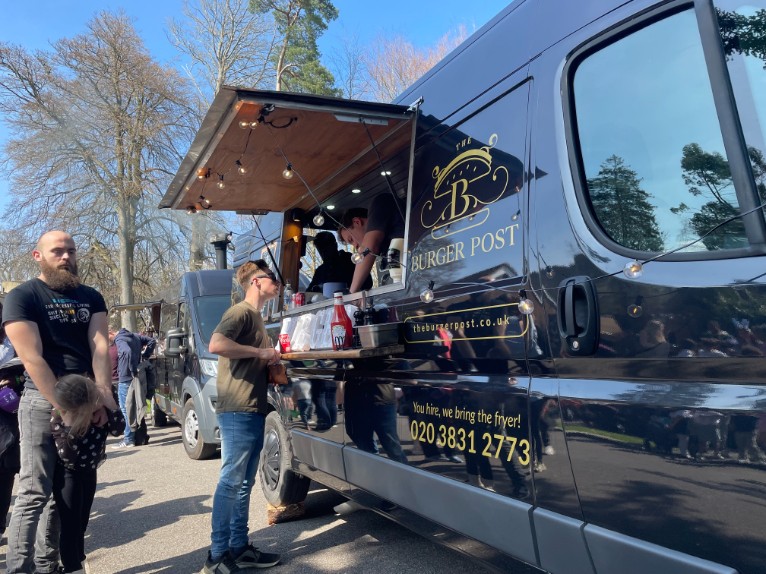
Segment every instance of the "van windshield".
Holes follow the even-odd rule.
[[[214,330],[220,321],[223,314],[231,305],[231,300],[230,295],[214,295],[197,297],[194,302],[200,333],[204,343],[208,344]]]

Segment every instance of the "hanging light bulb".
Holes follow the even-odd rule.
[[[325,221],[325,219],[321,212],[320,213],[314,216],[313,218],[313,222],[315,226],[320,227],[324,225]]]
[[[197,179],[199,180],[203,180],[209,177],[211,170],[210,168],[200,168],[197,172]]]
[[[242,164],[240,160],[236,160],[235,165],[237,166],[237,170],[239,174],[243,175],[248,172],[247,171],[245,167]]]
[[[210,209],[212,206],[211,201],[204,197],[205,196],[200,196],[199,201],[200,206],[204,209]]]
[[[427,288],[423,289],[420,294],[421,301],[427,304],[432,302],[435,296],[433,291],[434,281],[430,280]]]
[[[245,120],[240,120],[238,126],[242,129],[249,129],[251,126],[251,122],[249,122]]]
[[[641,306],[636,304],[632,304],[627,307],[627,312],[630,317],[635,318],[639,318],[643,314],[643,310]]]
[[[363,259],[364,258],[362,254],[358,252],[354,252],[351,256],[351,260],[354,265],[359,264]]]
[[[219,175],[220,178],[216,185],[220,189],[224,189],[225,187],[224,179],[224,175]]]
[[[193,206],[188,206],[186,210],[186,213],[189,215],[193,215],[197,213],[197,209]]]
[[[291,163],[287,163],[287,167],[283,170],[282,174],[283,178],[288,179],[292,179],[294,175],[294,174]]]
[[[524,296],[524,294],[520,293],[520,297],[518,307],[519,312],[523,315],[531,315],[534,311],[534,303],[529,299]]]
[[[628,263],[624,266],[623,272],[626,277],[633,279],[641,277],[643,271],[643,267],[641,263],[635,260]]]

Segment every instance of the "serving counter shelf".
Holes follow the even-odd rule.
[[[337,351],[331,349],[319,350],[313,350],[302,352],[297,352],[281,353],[282,360],[301,360],[324,359],[355,359],[377,357],[403,353],[404,351],[404,345],[398,344],[374,348],[367,348],[349,349]]]

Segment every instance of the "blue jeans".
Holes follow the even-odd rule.
[[[57,458],[57,454],[50,428],[51,405],[36,389],[26,389],[21,398],[18,414],[20,432],[21,466],[17,495],[8,529],[8,549],[6,557],[7,574],[53,572],[58,565],[59,553],[59,521],[52,495],[53,482]]]
[[[218,560],[228,551],[236,552],[248,545],[248,523],[250,495],[254,484],[264,437],[265,415],[251,412],[225,412],[217,415],[221,438],[221,470],[218,484],[213,498],[211,548],[212,560]]]
[[[134,434],[128,422],[128,417],[126,407],[126,402],[127,396],[131,383],[129,382],[120,382],[118,385],[118,393],[119,405],[126,422],[124,434],[124,442],[126,443],[135,444],[135,439]]]

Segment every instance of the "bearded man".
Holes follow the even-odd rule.
[[[111,391],[111,365],[109,353],[107,309],[103,298],[95,289],[81,284],[77,272],[76,247],[72,236],[62,231],[50,231],[41,237],[32,253],[40,268],[40,275],[10,291],[3,307],[2,323],[26,370],[26,384],[19,408],[21,439],[21,469],[17,496],[8,530],[8,548],[6,559],[8,573],[58,573],[59,520],[54,511],[51,498],[57,454],[50,428],[51,410],[59,407],[54,400],[54,390],[57,380],[63,375],[75,373],[91,377],[95,381],[101,397],[100,406],[93,414],[93,424],[102,425],[107,421],[106,409],[118,409]]]

